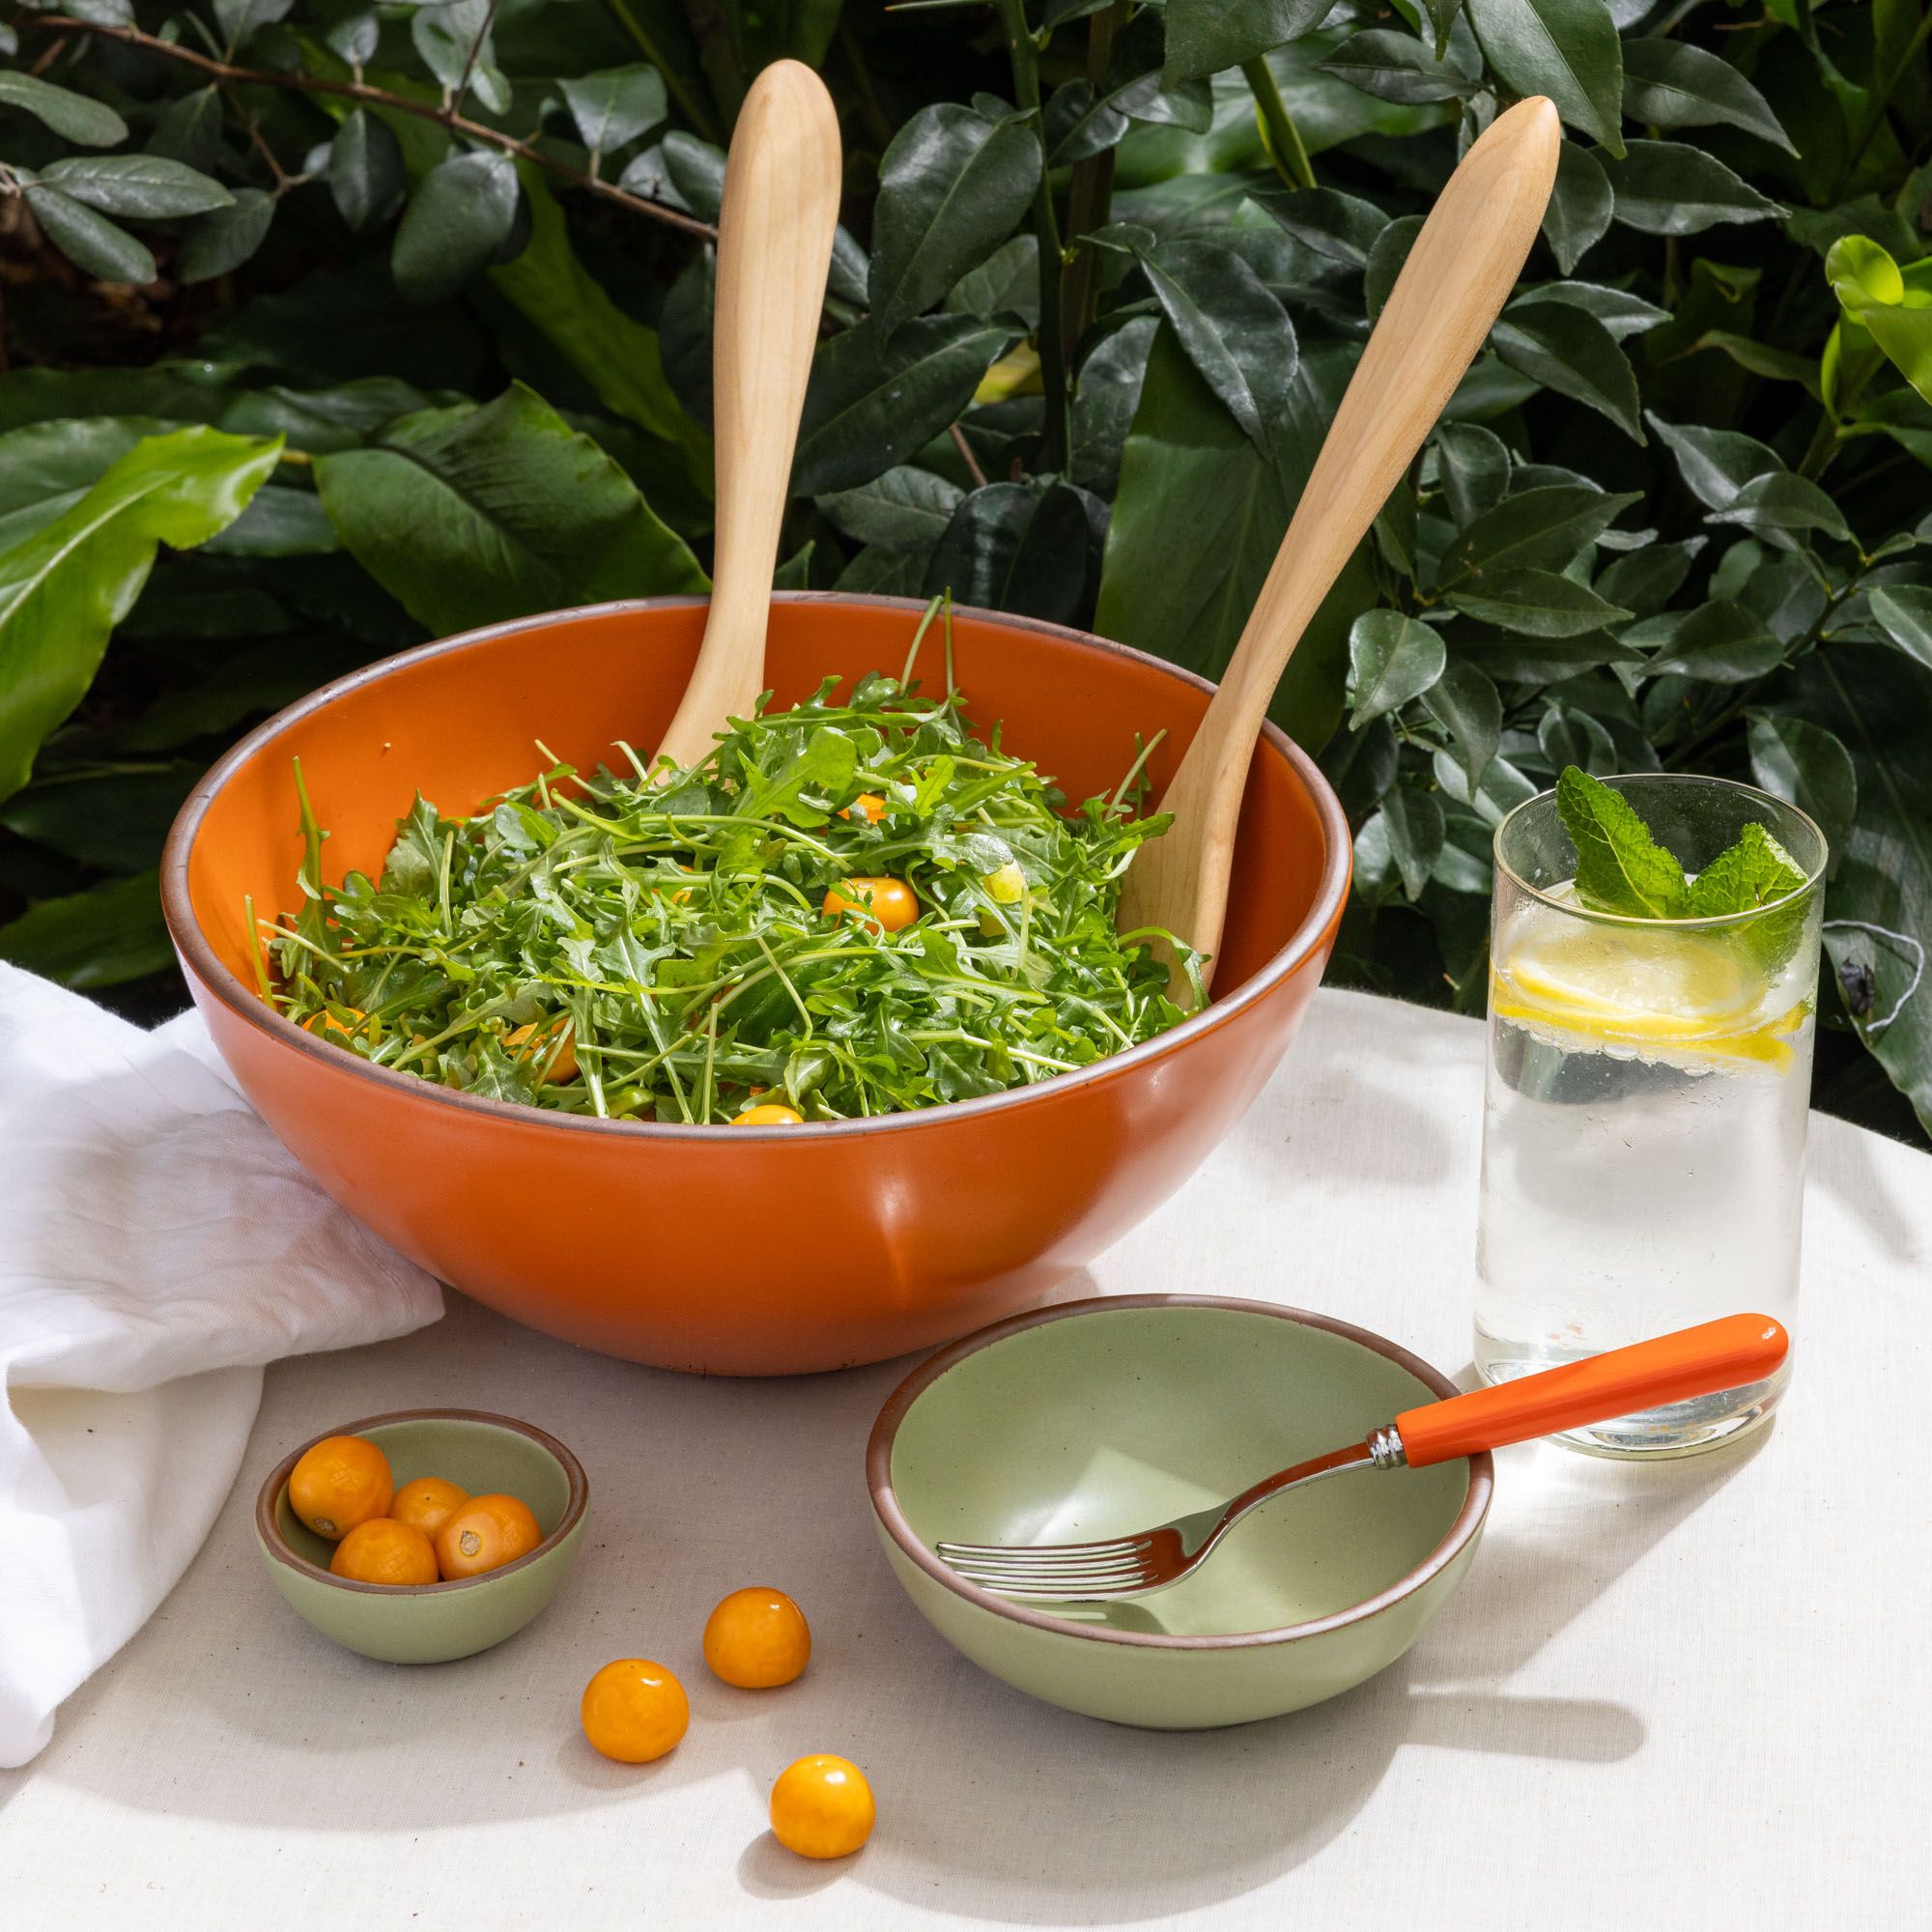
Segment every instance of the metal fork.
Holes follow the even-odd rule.
[[[1360,1468],[1419,1467],[1594,1422],[1767,1379],[1784,1362],[1789,1340],[1780,1324],[1762,1315],[1737,1315],[1406,1411],[1360,1440],[1264,1478],[1223,1505],[1204,1508],[1137,1533],[1084,1543],[1030,1547],[937,1542],[936,1554],[963,1579],[1003,1597],[1074,1602],[1121,1599],[1169,1587],[1202,1563],[1235,1524],[1271,1498],[1325,1477]]]

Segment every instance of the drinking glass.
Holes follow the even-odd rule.
[[[1802,868],[1806,883],[1787,898],[1744,914],[1654,921],[1590,911],[1576,899],[1577,853],[1548,792],[1518,806],[1496,828],[1488,1057],[1477,1259],[1475,1362],[1493,1382],[1732,1313],[1764,1313],[1790,1326],[1795,1312],[1826,841],[1814,822],[1789,804],[1740,782],[1690,776],[1638,775],[1606,779],[1693,877],[1755,820]],[[1582,1429],[1559,1440],[1599,1454],[1680,1455],[1714,1446],[1758,1424],[1781,1397],[1789,1361],[1769,1380]]]

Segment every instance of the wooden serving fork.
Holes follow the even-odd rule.
[[[765,686],[764,658],[772,584],[796,440],[830,266],[841,178],[840,135],[833,103],[817,74],[800,63],[785,59],[762,70],[746,98],[730,143],[720,221],[714,340],[714,418],[716,464],[716,553],[711,604],[700,652],[679,707],[658,745],[659,755],[688,767],[707,756],[731,717],[749,717]]]
[[[1347,389],[1286,535],[1224,675],[1158,809],[1175,814],[1170,831],[1139,848],[1126,874],[1116,923],[1125,932],[1156,927],[1185,940],[1208,959],[1219,950],[1239,812],[1253,748],[1279,679],[1305,628],[1444,409],[1512,291],[1548,205],[1560,149],[1559,116],[1548,99],[1532,97],[1501,114],[1458,165],[1419,233]],[[1175,997],[1185,1004],[1184,980],[1175,968]]]

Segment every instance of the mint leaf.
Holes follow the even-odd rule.
[[[1682,867],[1672,853],[1659,845],[1636,811],[1616,791],[1574,765],[1564,768],[1556,784],[1557,811],[1578,853],[1575,883],[1578,898],[1587,909],[1632,917],[1660,919],[1683,916],[1688,891]]]
[[[1747,823],[1738,840],[1702,869],[1690,886],[1685,911],[1690,917],[1711,917],[1750,912],[1800,890],[1805,884],[1805,873],[1759,822]]]
[[[1686,909],[1690,917],[1709,917],[1748,914],[1799,892],[1806,882],[1804,872],[1760,822],[1747,823],[1738,840],[1702,869],[1690,887]],[[1767,979],[1777,972],[1799,949],[1808,910],[1808,900],[1799,899],[1740,927],[1739,938]]]

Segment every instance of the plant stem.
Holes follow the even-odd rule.
[[[470,45],[457,84],[446,99],[445,105],[459,112],[469,92],[469,85],[483,46],[492,30],[499,0],[487,0],[485,17]],[[596,155],[592,152],[592,169],[596,164]]]
[[[1741,686],[1733,699],[1690,738],[1664,757],[1665,770],[1680,770],[1746,713],[1759,691],[1774,673],[1767,673]],[[1828,622],[1860,586],[1865,572],[1864,565],[1853,570],[1839,589],[1829,594],[1825,605],[1814,621],[1786,653],[1785,664],[1820,644]]]
[[[1797,468],[1798,474],[1814,479],[1826,469],[1846,438],[1840,421],[1886,359],[1874,343],[1867,347],[1857,361],[1841,368],[1840,380],[1835,386],[1834,408],[1824,412]]]
[[[347,99],[434,123],[466,139],[515,156],[604,200],[715,243],[717,228],[655,201],[632,193],[557,159],[526,142],[464,117],[453,105],[432,106],[359,81],[337,81],[301,72],[278,72],[244,69],[127,26],[56,15],[21,18],[22,26],[62,34],[85,34],[115,41],[190,67],[226,86],[257,86]]]
[[[1067,196],[1067,236],[1074,239],[1105,224],[1108,217],[1115,168],[1115,149],[1110,147],[1074,164],[1070,172]],[[1067,266],[1063,284],[1063,338],[1066,363],[1070,369],[1079,342],[1097,315],[1100,289],[1097,260],[1093,249],[1080,249]],[[1131,0],[1115,0],[1113,5],[1090,18],[1085,74],[1096,91],[1102,86],[1118,32],[1126,24]]]
[[[1043,469],[1056,472],[1065,471],[1070,447],[1070,412],[1062,309],[1065,258],[1049,175],[1043,160],[1035,197],[1035,224],[1039,259],[1040,313],[1037,339],[1045,402]],[[1017,101],[1022,110],[1038,117],[1041,107],[1037,48],[1025,19],[1024,0],[998,0],[1000,18],[1009,43]]]
[[[880,101],[863,50],[852,27],[849,14],[841,13],[838,32],[838,44],[852,74],[868,130],[881,152],[890,145],[895,129]]]
[[[1253,94],[1267,136],[1276,171],[1292,188],[1312,188],[1317,185],[1310,158],[1297,128],[1264,56],[1258,55],[1241,64],[1241,71]]]
[[[671,65],[638,20],[625,0],[606,0],[608,8],[651,65],[657,69],[672,100],[700,136],[715,143],[718,137],[717,124],[706,107],[679,77]]]
[[[984,471],[978,460],[960,424],[954,421],[949,433],[976,488],[985,488],[988,480]]]
[[[1835,454],[1842,437],[1831,414],[1822,412],[1808,445],[1796,468],[1796,474],[1815,480]]]

